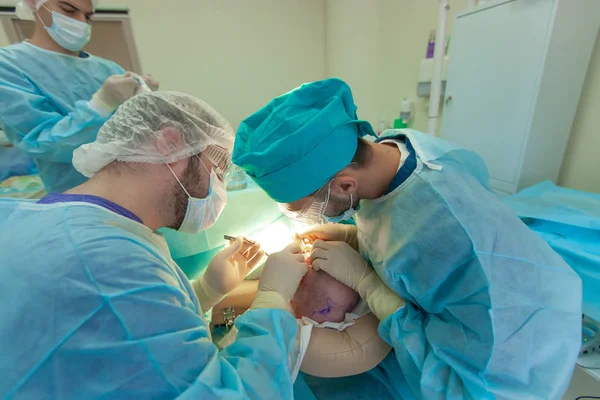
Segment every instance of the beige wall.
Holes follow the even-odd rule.
[[[379,16],[380,0],[326,0],[326,55],[327,75],[333,77],[338,77],[346,81],[352,88],[358,110],[359,117],[372,123],[378,121],[380,110],[379,69],[380,49],[381,39],[379,33]]]
[[[561,172],[559,181],[560,185],[590,192],[600,193],[600,34],[596,40],[596,44],[588,71],[582,95],[580,100],[576,117],[572,130]]]
[[[168,11],[164,12],[166,2],[157,0],[110,0],[113,4],[130,6],[136,38],[143,68],[159,77],[164,88],[192,93],[206,101],[224,114],[235,128],[247,116],[276,96],[292,89],[300,83],[321,79],[325,76],[324,3],[320,0],[178,0],[169,4]],[[110,4],[107,0],[102,5]]]
[[[0,26],[0,47],[6,46],[10,44],[10,43],[3,29]]]
[[[130,8],[139,52],[143,68],[159,78],[163,88],[187,92],[202,98],[222,113],[236,127],[246,117],[274,97],[295,87],[300,83],[324,78],[325,72],[324,3],[320,0],[217,0],[178,0],[169,4],[165,11],[165,1],[153,0],[107,0],[102,2],[102,7],[117,6],[126,6]]]

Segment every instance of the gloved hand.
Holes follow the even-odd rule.
[[[90,107],[104,114],[110,114],[120,105],[135,95],[139,88],[139,85],[132,73],[128,72],[122,75],[113,75],[106,79],[102,87],[95,93],[90,102]]]
[[[251,307],[252,309],[261,308],[278,308],[291,311],[290,301],[296,292],[302,279],[307,272],[308,268],[300,247],[297,243],[292,243],[282,251],[269,256],[259,282],[258,291],[255,299]]]
[[[252,269],[260,262],[264,255],[260,248],[259,244],[250,245],[245,242],[242,237],[238,237],[231,245],[220,252],[213,258],[203,276],[191,283],[193,287],[203,311],[206,312],[216,305],[222,298],[238,287]]]
[[[354,249],[358,251],[359,247],[358,243],[357,230],[356,226],[343,224],[324,224],[322,225],[318,225],[312,226],[297,234],[297,237],[309,239],[312,243],[316,240],[321,240],[331,242],[335,241],[338,242],[344,242],[350,245]]]
[[[153,92],[158,90],[160,86],[159,82],[155,79],[154,79],[152,75],[153,74],[147,73],[143,75],[141,75],[141,77],[146,83],[150,88]]]
[[[388,287],[364,258],[348,244],[344,242],[325,242],[317,239],[314,243],[310,259],[314,270],[323,270],[339,281],[356,291],[367,303],[374,314],[382,321],[406,303],[405,301]]]

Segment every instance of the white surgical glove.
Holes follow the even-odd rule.
[[[324,224],[322,225],[318,225],[312,226],[298,233],[296,237],[308,239],[311,243],[317,240],[321,240],[329,242],[344,242],[349,244],[354,249],[358,251],[359,247],[358,243],[357,230],[356,226],[344,224]]]
[[[242,237],[238,237],[231,245],[220,252],[213,258],[203,276],[191,283],[204,313],[212,308],[228,294],[238,287],[252,269],[260,262],[264,255],[260,248],[259,244],[247,244]]]
[[[363,257],[346,242],[325,242],[317,239],[314,243],[310,259],[314,270],[323,270],[342,283],[356,291],[367,303],[372,311],[381,322],[405,304],[405,301],[387,286]]]
[[[251,307],[252,309],[261,308],[277,308],[291,311],[290,301],[296,292],[301,281],[308,269],[306,262],[299,245],[294,242],[280,252],[270,255],[261,276],[256,297]]]
[[[145,74],[140,76],[146,83],[149,86],[152,91],[156,91],[159,89],[160,85],[158,81],[154,78],[153,78],[152,74],[148,73]]]
[[[120,105],[135,95],[139,89],[140,86],[133,74],[129,72],[121,75],[114,75],[107,78],[102,86],[93,96],[89,104],[91,108],[92,108],[102,115],[109,115]]]

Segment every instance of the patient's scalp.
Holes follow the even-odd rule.
[[[345,285],[335,279],[323,271],[316,271],[310,268],[302,281],[292,301],[297,318],[306,317],[310,318],[316,322],[321,323],[326,321],[337,322],[343,322],[346,313],[351,312],[356,306],[360,298],[357,293]]]

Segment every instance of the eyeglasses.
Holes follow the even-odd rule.
[[[215,171],[217,175],[221,181],[226,182],[230,180],[233,173],[234,167],[231,160],[231,156],[230,152],[224,149],[217,146],[210,145],[203,153],[215,167]]]

